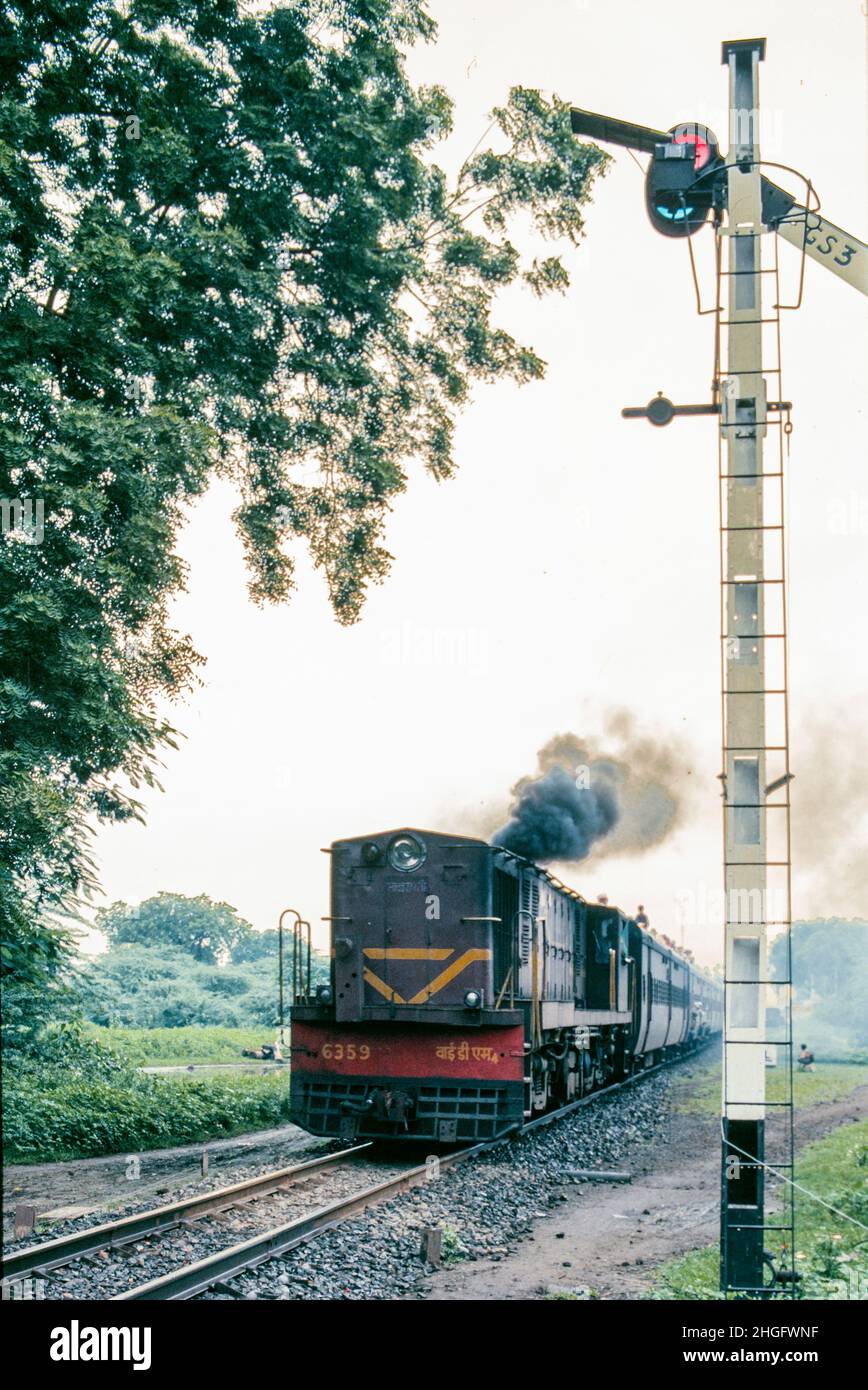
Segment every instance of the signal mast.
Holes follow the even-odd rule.
[[[715,321],[716,361],[710,402],[677,406],[661,393],[646,406],[625,408],[623,417],[643,417],[660,428],[679,415],[717,415],[720,528],[723,855],[725,902],[725,1018],[721,1124],[721,1290],[737,1297],[795,1295],[793,1154],[790,794],[785,547],[784,464],[792,404],[781,398],[780,313],[800,305],[806,255],[852,286],[868,295],[868,246],[822,217],[809,179],[802,204],[764,174],[759,147],[758,64],[765,59],[765,38],[724,42],[721,58],[729,73],[729,148],[725,158],[712,131],[695,121],[661,131],[573,108],[571,115],[573,133],[650,154],[645,185],[646,208],[653,227],[667,237],[690,238],[711,220],[716,236],[717,289],[714,308]],[[778,268],[778,239],[783,238],[803,254],[798,295],[794,304],[782,304]],[[769,1103],[764,1090],[768,1048],[782,1048],[787,1062],[788,1099]],[[769,928],[785,932],[788,967],[784,980],[769,979]],[[765,1189],[777,1182],[786,1199],[767,1221]],[[784,1010],[767,1007],[768,987],[784,990]]]

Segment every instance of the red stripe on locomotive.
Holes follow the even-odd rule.
[[[344,1076],[377,1076],[414,1078],[443,1077],[490,1080],[521,1081],[524,1073],[524,1036],[522,1026],[485,1028],[459,1034],[453,1029],[434,1029],[415,1025],[411,1034],[394,1026],[382,1028],[323,1025],[299,1020],[292,1027],[292,1067],[299,1073]]]

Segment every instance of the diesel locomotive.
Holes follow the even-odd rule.
[[[606,902],[590,903],[539,865],[478,839],[407,828],[336,841],[331,847],[331,983],[305,990],[298,970],[291,1016],[291,1112],[294,1122],[313,1134],[351,1139],[422,1139],[436,1142],[481,1141],[521,1128],[529,1119],[705,1042],[722,1029],[723,987],[639,923]]]

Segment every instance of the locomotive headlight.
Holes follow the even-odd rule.
[[[482,996],[480,992],[476,990],[468,990],[464,996],[464,1004],[467,1009],[477,1009],[481,1007],[482,1003]]]
[[[413,835],[401,835],[394,838],[389,845],[388,854],[389,861],[393,868],[403,872],[415,871],[425,862],[427,851],[422,841]]]
[[[321,1005],[328,1005],[332,1003],[332,988],[328,985],[317,985],[315,996],[317,1003]]]

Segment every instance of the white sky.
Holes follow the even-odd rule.
[[[296,906],[316,924],[327,911],[327,859],[318,850],[336,838],[405,824],[476,834],[485,808],[506,811],[511,783],[534,768],[536,750],[555,732],[599,737],[608,710],[626,707],[644,732],[685,743],[689,815],[671,839],[644,855],[560,869],[562,876],[591,898],[603,890],[629,911],[642,900],[655,927],[671,931],[678,900],[697,903],[686,941],[709,964],[719,957],[720,930],[710,906],[721,882],[716,426],[712,420],[677,420],[665,431],[619,418],[621,406],[645,403],[660,388],[678,403],[709,399],[712,319],[696,317],[686,246],[655,235],[645,219],[641,171],[627,152],[618,152],[587,213],[586,242],[567,257],[573,281],[567,296],[538,301],[516,288],[504,295],[498,318],[550,363],[544,383],[478,389],[457,433],[458,478],[441,486],[416,472],[389,522],[392,575],[370,597],[360,624],[345,631],[332,620],[321,578],[300,558],[298,594],[288,607],[260,611],[249,602],[228,487],[216,485],[193,513],[180,547],[191,568],[189,590],[176,604],[175,621],[207,659],[203,687],[173,716],[186,741],[164,760],[164,794],[147,794],[148,826],[102,829],[96,842],[106,899],[136,902],[161,890],[226,899],[258,927],[273,926],[282,907]],[[751,0],[721,9],[691,0],[435,0],[440,42],[411,56],[413,79],[444,84],[456,103],[456,133],[439,162],[460,161],[486,127],[486,113],[515,84],[541,88],[586,108],[662,127],[693,118],[706,121],[726,146],[726,71],[719,62],[722,39],[766,35],[768,56],[761,68],[763,155],[809,173],[830,219],[865,239],[866,23],[859,1]],[[809,261],[804,307],[783,324],[783,396],[794,401],[789,514],[792,758],[795,773],[794,916],[866,914],[867,791],[863,785],[868,669],[864,627],[868,514],[865,414],[865,299]],[[784,245],[780,257],[795,290],[799,255]]]

